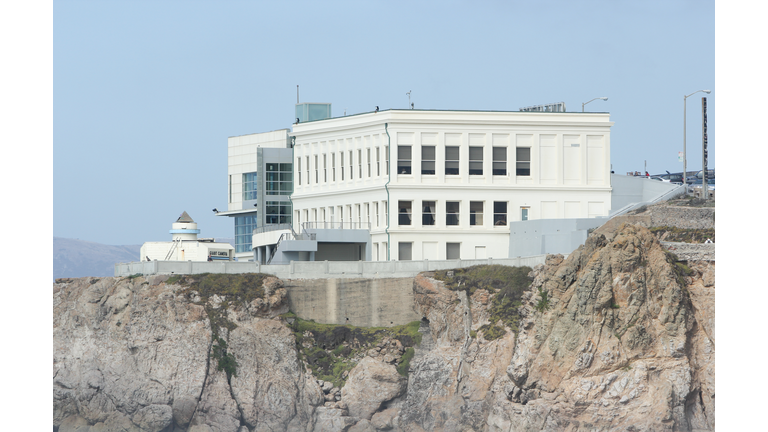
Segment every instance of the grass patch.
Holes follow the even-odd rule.
[[[137,274],[133,274],[129,276],[127,276],[128,281],[129,280],[132,280],[136,278],[141,277],[144,275],[140,273],[135,273]]]
[[[296,338],[296,344],[300,359],[304,360],[314,376],[319,379],[331,382],[337,387],[342,388],[346,381],[344,373],[350,371],[356,364],[356,357],[376,346],[386,337],[399,340],[405,349],[398,366],[398,372],[406,375],[414,352],[413,347],[421,343],[422,334],[418,332],[420,321],[416,321],[403,325],[391,327],[378,327],[372,328],[347,325],[319,324],[313,321],[303,320],[297,317],[291,326]]]

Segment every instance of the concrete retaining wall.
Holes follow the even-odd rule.
[[[420,315],[414,310],[413,277],[403,278],[370,279],[347,278],[317,279],[290,279],[283,281],[288,289],[289,305],[291,310],[303,319],[328,324],[348,324],[367,327],[385,327],[404,324],[421,319]]]
[[[649,208],[651,220],[651,226],[672,226],[687,229],[715,229],[715,208],[670,207],[666,206],[654,206]]]

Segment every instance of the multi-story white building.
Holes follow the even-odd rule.
[[[611,205],[610,162],[610,119],[606,113],[399,110],[385,111],[296,123],[290,135],[293,141],[294,190],[292,195],[294,231],[344,228],[370,229],[370,242],[354,246],[371,248],[357,253],[358,259],[391,260],[507,257],[510,249],[509,221],[607,216]],[[324,252],[321,245],[315,251],[314,259],[332,259],[332,253],[348,256],[343,245],[330,242]]]

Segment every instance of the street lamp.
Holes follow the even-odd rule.
[[[593,101],[598,99],[606,101],[608,100],[608,97],[600,97],[592,99],[591,100],[584,103],[582,103],[582,112],[584,112],[584,106],[589,103]]]
[[[683,160],[684,164],[683,177],[683,184],[686,188],[687,192],[687,165],[686,142],[686,122],[687,112],[686,114],[687,108],[687,98],[699,92],[703,92],[710,95],[711,91],[709,90],[699,90],[685,96],[684,97],[684,139]]]

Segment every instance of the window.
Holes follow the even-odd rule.
[[[369,148],[365,151],[367,151],[367,177],[370,178],[371,176],[371,149]]]
[[[381,176],[380,167],[380,148],[378,147],[376,148],[375,149],[376,161],[376,165],[377,169],[376,174],[377,176]]]
[[[302,179],[301,170],[301,158],[299,157],[296,159],[297,163],[297,170],[298,176],[297,181],[298,179],[298,185],[301,185],[301,177]]]
[[[366,221],[368,225],[369,230],[371,225],[370,210],[370,204],[366,202],[365,207]]]
[[[529,211],[530,207],[521,207],[521,220],[523,221],[528,220],[529,215]]]
[[[517,147],[516,150],[516,175],[521,176],[530,176],[530,164],[531,160],[530,151],[530,147]]]
[[[356,204],[355,206],[355,210],[357,214],[358,229],[359,228],[362,226],[362,217],[361,206],[360,204]]]
[[[435,201],[422,201],[423,210],[422,215],[422,225],[435,225],[435,209],[436,211]]]
[[[412,213],[412,201],[398,201],[398,225],[411,225]]]
[[[469,147],[469,175],[483,175],[483,147]]]
[[[257,199],[257,175],[256,171],[251,173],[242,173],[242,200],[244,201]]]
[[[460,147],[456,146],[445,146],[445,175],[459,175],[459,155]]]
[[[507,226],[507,202],[494,202],[494,226]]]
[[[344,179],[344,152],[340,152],[340,180],[343,181]]]
[[[412,248],[413,242],[398,242],[398,254],[399,260],[412,260]]]
[[[310,159],[308,155],[305,159],[306,165],[306,173],[307,185],[311,184],[310,183]]]
[[[450,202],[446,202],[446,225],[459,225],[459,218],[460,202],[452,202],[448,201]]]
[[[315,170],[315,184],[318,184],[319,182],[319,168],[318,157],[316,154],[314,158]]]
[[[378,227],[380,226],[379,219],[379,203],[377,202],[374,203],[375,221],[375,226]]]
[[[327,178],[327,154],[324,154],[323,157],[323,173],[324,183],[327,183],[328,179]]]
[[[460,243],[446,243],[446,258],[449,259],[460,259]]]
[[[492,169],[493,171],[493,175],[507,175],[507,147],[493,147],[493,165]]]
[[[235,252],[248,252],[252,251],[252,241],[253,231],[257,226],[257,218],[255,213],[251,215],[237,216],[235,218]]]
[[[353,151],[350,150],[349,153],[349,177],[351,181],[353,178]]]
[[[335,177],[336,169],[336,162],[335,153],[333,153],[331,154],[332,158],[331,162],[332,168],[332,181],[336,182],[336,175]]]
[[[358,178],[362,179],[363,177],[363,171],[362,167],[363,161],[362,154],[362,150],[358,150],[358,166],[359,170],[358,171],[359,173]]]
[[[290,201],[265,201],[265,224],[280,224],[291,223],[291,205]]]
[[[398,151],[397,174],[411,174],[411,154],[412,146],[398,146]]]
[[[470,204],[470,225],[475,226],[483,226],[483,202],[471,201]]]
[[[385,201],[383,203],[385,211],[385,224],[387,225],[389,224],[388,211],[388,203],[389,202]]]
[[[229,175],[229,203],[232,203],[232,175]]]
[[[435,154],[436,156],[435,146],[422,146],[422,152],[421,173],[424,175],[435,175]]]
[[[293,191],[292,172],[292,163],[283,163],[279,164],[275,163],[266,163],[265,182],[265,191],[266,195],[288,195]]]

